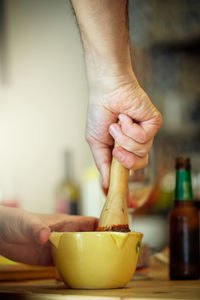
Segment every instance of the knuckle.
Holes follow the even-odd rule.
[[[129,152],[134,153],[135,152],[135,148],[131,143],[128,143],[122,147]]]
[[[140,149],[134,152],[137,156],[138,156],[142,158],[144,158],[147,154],[147,150],[145,149]]]
[[[115,140],[116,140],[117,144],[118,144],[123,148],[129,151],[128,149],[130,149],[130,143],[128,142],[127,141],[125,137],[122,136],[124,135],[118,135]]]

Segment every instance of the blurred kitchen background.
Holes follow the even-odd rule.
[[[0,200],[2,204],[18,207],[35,212],[50,213],[57,211],[99,216],[104,200],[104,195],[101,190],[99,174],[94,165],[91,153],[84,137],[88,93],[84,65],[83,51],[75,18],[69,1],[63,0],[56,1],[52,0],[0,0],[0,135],[1,139],[0,154]],[[160,249],[167,244],[167,222],[168,214],[173,202],[174,180],[174,164],[176,156],[185,155],[191,158],[193,171],[193,187],[196,204],[199,208],[200,198],[200,48],[200,1],[187,0],[130,0],[129,5],[129,18],[132,59],[135,72],[140,83],[163,115],[163,125],[155,140],[154,146],[150,156],[150,165],[144,170],[130,176],[130,188],[129,201],[131,226],[145,233],[145,241],[153,247]],[[157,240],[152,242],[152,231]],[[71,204],[65,202],[71,196]]]

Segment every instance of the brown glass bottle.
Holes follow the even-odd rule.
[[[179,280],[180,279],[199,279],[199,221],[198,212],[194,205],[192,191],[190,168],[190,160],[187,158],[177,158],[176,163],[176,177],[175,198],[174,205],[170,214],[170,278]]]

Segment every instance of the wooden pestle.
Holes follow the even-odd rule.
[[[126,232],[130,231],[128,217],[127,200],[128,178],[129,174],[129,170],[123,166],[113,157],[111,165],[110,177],[110,181],[108,193],[107,198],[105,204],[101,213],[100,220],[98,226],[97,231],[117,231]]]

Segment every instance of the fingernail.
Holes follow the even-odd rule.
[[[112,124],[111,126],[110,124],[109,131],[110,132],[112,136],[117,136],[118,134],[118,130],[114,124]]]
[[[47,242],[48,239],[50,234],[50,229],[48,228],[43,228],[39,231],[38,235],[38,239],[40,244],[44,244],[43,243]]]
[[[122,122],[124,121],[124,115],[120,114],[118,117],[121,123]]]

